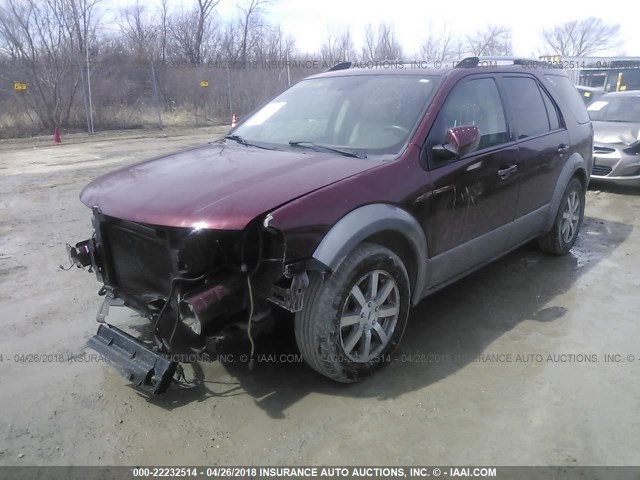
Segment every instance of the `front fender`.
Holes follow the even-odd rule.
[[[311,257],[327,266],[333,271],[337,269],[349,253],[360,243],[374,234],[386,231],[394,231],[402,235],[411,247],[417,261],[416,270],[416,279],[412,295],[412,303],[416,304],[420,299],[425,287],[427,279],[427,264],[428,254],[426,238],[422,229],[416,219],[410,214],[401,208],[388,204],[370,204],[353,210],[338,221],[324,237]]]

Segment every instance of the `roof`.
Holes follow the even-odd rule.
[[[628,91],[623,91],[609,92],[604,95],[605,96],[628,96],[626,97],[640,96],[640,90],[626,90]]]
[[[578,57],[574,56],[545,55],[540,57],[541,60],[558,65],[567,70],[605,70],[631,68],[636,68],[640,67],[640,57],[617,56],[613,57],[587,56]]]
[[[491,65],[504,66],[514,65],[538,67],[558,68],[551,63],[544,60],[523,57],[511,56],[476,56],[472,57],[466,57],[455,66],[459,68],[479,67]]]
[[[604,88],[602,87],[594,87],[582,85],[576,85],[576,88],[579,89],[586,91],[593,92],[604,92]]]
[[[466,71],[473,70],[515,73],[522,73],[524,69],[530,73],[550,73],[566,75],[563,70],[543,61],[534,59],[517,57],[468,57],[459,62],[429,62],[393,60],[362,62],[343,62],[328,71],[308,77],[312,78],[342,76],[379,75],[383,74],[396,75],[425,75],[438,76],[449,75],[455,71]]]

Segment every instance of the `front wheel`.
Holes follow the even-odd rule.
[[[406,269],[400,258],[392,251],[379,245],[363,243],[351,252],[333,275],[325,280],[318,274],[313,274],[305,296],[304,308],[296,314],[295,331],[298,346],[306,362],[318,372],[336,381],[349,383],[361,380],[388,362],[404,331],[408,317],[410,287]]]
[[[583,185],[575,176],[569,183],[561,200],[559,208],[552,229],[538,240],[540,249],[545,252],[557,255],[564,255],[568,253],[576,242],[582,223],[584,215],[585,201],[585,195]]]

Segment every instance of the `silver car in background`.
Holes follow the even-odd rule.
[[[609,92],[588,105],[587,109],[594,126],[594,165],[591,180],[613,183],[621,185],[640,186],[640,91]]]
[[[593,87],[580,85],[576,85],[576,88],[580,94],[585,104],[588,105],[606,93],[603,87]]]

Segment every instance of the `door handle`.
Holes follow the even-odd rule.
[[[568,151],[570,147],[570,146],[566,144],[560,144],[558,147],[557,152],[559,153],[563,153]]]
[[[518,167],[517,165],[512,165],[510,167],[498,170],[498,176],[503,180],[507,179],[510,176],[517,171]]]

